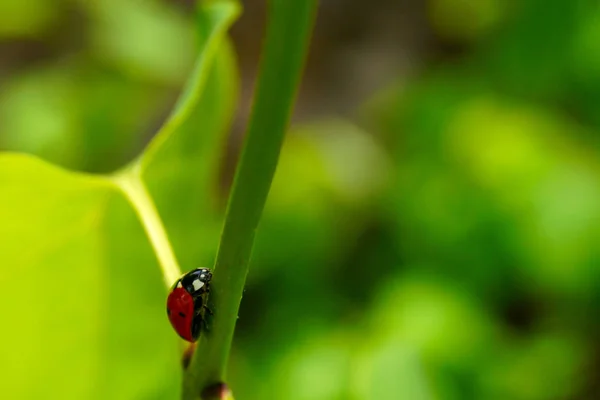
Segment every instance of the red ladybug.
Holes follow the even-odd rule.
[[[177,333],[185,340],[190,342],[194,342],[198,339],[204,319],[205,311],[212,313],[208,308],[206,304],[206,299],[209,292],[209,285],[212,275],[209,269],[204,268],[192,270],[184,275],[174,283],[168,296],[167,303],[167,312],[170,322]]]

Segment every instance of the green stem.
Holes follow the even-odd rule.
[[[184,399],[197,399],[204,388],[225,380],[225,372],[247,273],[256,230],[263,210],[275,171],[303,67],[318,0],[269,0],[269,16],[261,71],[257,87],[252,115],[229,201],[213,277],[209,301],[214,312],[209,331],[201,336],[195,353],[184,378]]]
[[[170,243],[164,226],[154,203],[141,178],[140,169],[138,164],[134,164],[133,166],[116,174],[111,177],[112,180],[121,190],[132,205],[140,220],[145,230],[157,256],[163,275],[166,286],[169,287],[180,277],[181,271]]]

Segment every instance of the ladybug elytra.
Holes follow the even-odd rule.
[[[191,270],[177,280],[172,287],[167,299],[167,313],[171,324],[180,337],[189,342],[194,342],[198,339],[204,319],[205,311],[211,313],[206,304],[207,295],[209,292],[209,284],[212,277],[211,270],[204,268]]]

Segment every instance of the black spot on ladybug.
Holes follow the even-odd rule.
[[[183,318],[185,318],[185,314],[181,312],[178,313],[179,315],[180,316]]]
[[[170,315],[171,313],[170,309],[167,308],[167,314]]]

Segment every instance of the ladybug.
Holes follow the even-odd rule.
[[[212,277],[211,271],[206,268],[199,268],[191,271],[185,274],[174,283],[168,296],[167,301],[167,314],[171,324],[180,337],[189,342],[194,342],[198,339],[204,319],[205,311],[212,313],[206,304],[207,296],[209,292],[209,284]]]

